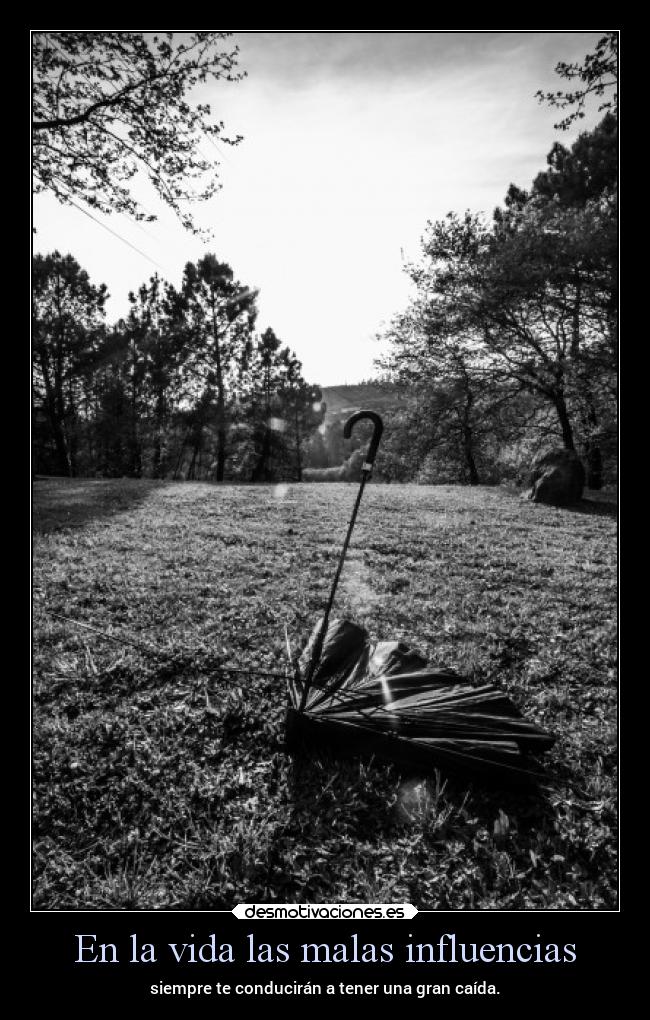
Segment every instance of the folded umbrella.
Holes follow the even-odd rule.
[[[344,618],[329,623],[318,666],[308,690],[303,710],[299,708],[305,689],[304,681],[322,622],[317,623],[290,683],[290,702],[286,722],[287,744],[292,748],[328,747],[343,755],[370,755],[408,769],[431,771],[440,768],[510,785],[529,785],[542,776],[530,755],[551,748],[555,738],[525,717],[507,695],[492,683],[475,686],[449,668],[432,668],[418,652],[397,641],[382,641],[373,646],[365,629]]]

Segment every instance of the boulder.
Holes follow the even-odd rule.
[[[531,488],[529,497],[532,501],[557,506],[565,506],[577,502],[581,499],[585,482],[585,471],[580,459],[574,451],[562,448],[549,450],[539,454],[535,457],[531,466],[530,479]]]

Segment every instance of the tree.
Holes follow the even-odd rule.
[[[618,74],[618,35],[616,31],[609,31],[599,40],[593,53],[587,54],[582,64],[561,62],[556,65],[555,70],[564,80],[581,83],[572,91],[545,92],[538,90],[536,96],[540,102],[547,102],[552,106],[560,109],[575,108],[554,127],[566,131],[576,119],[585,118],[584,109],[588,95],[594,95],[601,99],[607,90],[614,89],[613,93],[598,106],[599,111],[609,110],[616,111]]]
[[[304,446],[321,424],[325,413],[325,406],[322,401],[322,393],[319,387],[308,384],[302,376],[302,363],[286,348],[280,353],[286,367],[281,382],[280,397],[288,432],[292,437],[290,452],[293,457],[293,470],[297,481],[303,481]]]
[[[503,406],[512,406],[521,387],[494,370],[481,345],[480,335],[457,328],[448,316],[450,307],[431,300],[422,289],[424,281],[420,275],[421,294],[414,299],[406,312],[395,318],[385,335],[390,344],[390,353],[378,363],[390,379],[399,386],[402,396],[401,415],[391,430],[395,438],[389,444],[390,467],[386,466],[394,480],[410,480],[422,470],[434,451],[438,462],[443,461],[454,471],[454,478],[473,485],[479,484],[487,446],[496,434],[503,440],[512,430],[510,421],[504,421]],[[406,433],[409,441],[405,444],[400,433]]]
[[[253,460],[250,470],[250,479],[254,482],[274,481],[280,478],[293,478],[301,482],[305,443],[322,420],[324,412],[319,388],[308,384],[303,377],[301,363],[292,351],[282,343],[270,327],[256,340],[246,372],[246,386],[242,398],[242,413],[248,425]]]
[[[279,384],[278,371],[278,353],[282,343],[272,329],[268,328],[257,340],[250,370],[252,381],[251,391],[249,397],[254,424],[253,429],[254,442],[256,449],[256,459],[251,478],[252,482],[267,481],[272,479],[271,459],[280,440],[279,429],[284,427],[284,422],[279,416],[274,414],[273,399]]]
[[[565,447],[577,449],[576,429],[581,413],[580,403],[589,397],[587,383],[593,386],[599,359],[598,378],[616,371],[612,348],[616,333],[604,322],[611,297],[609,287],[611,276],[607,256],[609,225],[593,202],[581,209],[564,209],[552,203],[529,201],[512,230],[495,232],[490,244],[474,312],[482,321],[485,348],[499,361],[505,373],[554,407]]]
[[[154,220],[131,190],[131,182],[138,170],[145,172],[162,201],[169,205],[187,229],[200,233],[183,203],[209,199],[219,187],[217,158],[205,158],[200,146],[215,139],[233,146],[242,139],[223,135],[224,123],[212,120],[210,104],[193,101],[191,93],[195,87],[215,80],[238,81],[243,75],[236,71],[238,49],[222,46],[232,33],[215,32],[171,33],[155,36],[139,32],[84,32],[36,32],[33,36],[33,161],[36,191],[50,190],[64,205],[78,199],[105,213],[124,212],[138,220]]]
[[[392,326],[393,354],[384,365],[398,381],[411,387],[413,407],[417,402],[428,418],[426,449],[454,437],[464,454],[467,479],[475,482],[479,474],[476,452],[487,426],[505,438],[509,426],[500,409],[516,400],[523,414],[547,431],[543,405],[553,410],[564,447],[581,450],[587,465],[589,486],[601,486],[601,444],[615,419],[617,348],[617,254],[615,120],[608,114],[593,132],[582,134],[570,149],[556,145],[549,156],[548,169],[537,177],[530,192],[511,185],[502,208],[496,209],[491,223],[477,214],[450,215],[427,227],[421,263],[407,268],[418,292],[408,312]]]
[[[569,149],[557,141],[547,155],[547,169],[539,173],[533,181],[532,195],[553,202],[567,208],[584,206],[588,201],[599,199],[603,193],[616,194],[618,181],[618,123],[614,114],[609,111],[592,131],[582,132]],[[511,195],[518,192],[519,196],[528,196],[511,185]]]
[[[42,410],[47,427],[45,441],[53,447],[55,469],[57,473],[73,476],[77,473],[77,458],[80,430],[80,401],[84,379],[94,365],[103,328],[104,306],[107,296],[106,285],[95,286],[71,254],[64,256],[56,251],[48,255],[37,255],[33,261],[33,331],[34,390],[37,408]]]
[[[182,290],[192,351],[186,362],[185,370],[193,374],[195,387],[199,387],[197,398],[206,412],[211,405],[211,390],[216,389],[216,481],[224,481],[229,422],[238,379],[250,353],[250,339],[257,314],[256,301],[257,291],[244,286],[234,279],[234,272],[228,264],[219,262],[213,254],[207,254],[195,264],[187,263],[185,267]],[[199,443],[202,433],[202,424],[197,435]]]
[[[582,433],[589,487],[600,488],[601,458],[599,442],[603,437],[603,420],[612,419],[611,404],[616,395],[618,282],[618,233],[617,210],[618,145],[616,116],[609,111],[593,131],[581,133],[570,149],[556,142],[548,156],[548,168],[535,178],[532,190],[518,210],[523,223],[525,206],[537,209],[540,242],[544,233],[554,246],[554,286],[565,304],[570,303],[570,342],[568,350],[568,367]]]
[[[301,478],[304,445],[324,415],[320,390],[304,381],[300,362],[270,328],[255,339],[256,292],[236,281],[231,267],[208,254],[196,264],[187,263],[179,290],[156,275],[129,295],[130,312],[110,329],[104,325],[105,286],[95,287],[73,257],[55,253],[34,259],[34,430],[37,470],[75,475],[79,473],[103,476],[213,478],[222,482],[226,467],[236,478],[266,480]]]
[[[615,120],[608,114],[593,132],[582,133],[570,149],[555,145],[548,158],[549,169],[537,177],[530,193],[511,185],[503,209],[496,209],[491,226],[468,214],[463,218],[452,216],[431,226],[425,245],[427,264],[421,278],[440,304],[456,335],[475,331],[485,352],[504,375],[554,407],[565,447],[575,449],[578,424],[588,462],[594,457],[593,481],[597,483],[598,468],[593,439],[598,427],[597,390],[605,398],[614,391],[617,355],[617,284],[616,147]]]
[[[125,368],[128,378],[129,400],[132,426],[130,430],[131,468],[129,472],[138,476],[141,470],[143,434],[146,428],[151,451],[151,472],[154,478],[164,478],[168,469],[169,435],[173,411],[183,397],[182,371],[187,352],[187,333],[184,316],[184,303],[181,295],[169,284],[162,281],[156,274],[135,293],[128,294],[131,306],[124,332],[125,340],[128,345],[127,362]]]
[[[94,472],[106,477],[119,477],[138,473],[133,464],[132,434],[133,422],[129,397],[128,383],[125,377],[125,335],[117,332],[108,336],[103,353],[93,372],[94,409],[89,431],[92,435],[92,464]]]

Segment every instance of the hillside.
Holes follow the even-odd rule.
[[[353,385],[322,387],[322,397],[327,406],[326,414],[324,423],[327,428],[333,421],[346,418],[360,408],[374,410],[381,414],[389,414],[391,409],[399,404],[400,398],[395,388],[389,384],[367,382]]]

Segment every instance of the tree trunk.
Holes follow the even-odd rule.
[[[578,360],[580,353],[581,338],[580,327],[581,299],[582,293],[580,272],[577,267],[574,273],[575,297],[572,321],[571,346],[570,348],[571,356],[574,362]]]
[[[78,432],[77,423],[78,417],[75,405],[72,378],[70,378],[68,386],[68,399],[69,403],[68,412],[66,418],[68,442],[70,476],[74,478],[77,474]]]
[[[62,472],[72,477],[73,471],[66,427],[66,415],[65,402],[63,390],[62,369],[60,365],[55,365],[54,376],[54,403],[57,422],[57,427],[63,439],[63,456],[61,464]]]
[[[296,456],[297,482],[302,482],[302,466],[301,445],[301,441],[299,419],[298,409],[296,404],[295,416]]]
[[[562,433],[563,440],[565,448],[570,450],[575,451],[573,431],[563,393],[556,393],[553,398],[553,403],[556,409]]]
[[[137,382],[137,350],[134,342],[132,342],[132,364],[131,397],[130,458],[130,472],[134,477],[139,478],[142,476],[142,455],[140,439],[138,429],[138,414],[137,403],[138,399]]]
[[[216,481],[220,482],[224,480],[226,453],[226,432],[224,427],[220,426],[217,430],[217,446],[216,469]]]
[[[586,473],[586,484],[587,488],[595,490],[600,490],[603,484],[602,471],[602,456],[600,448],[596,445],[588,441],[586,445],[585,453]]]
[[[585,398],[586,402],[586,412],[583,420],[587,437],[585,444],[586,484],[588,488],[598,490],[602,488],[603,481],[602,476],[602,456],[600,446],[594,438],[598,429],[598,417],[591,392],[588,391]]]
[[[155,410],[155,418],[153,448],[153,468],[152,472],[154,478],[163,478],[165,473],[165,467],[163,453],[164,420],[165,416],[165,393],[164,388],[159,387],[157,392]]]
[[[272,449],[272,437],[270,424],[271,418],[270,393],[270,367],[267,363],[265,367],[265,419],[261,453],[257,463],[252,474],[252,481],[271,481],[271,474],[270,461]]]
[[[271,449],[271,429],[266,424],[262,444],[262,449],[259,457],[251,476],[251,481],[257,482],[270,481],[269,461]]]
[[[161,477],[161,467],[162,453],[160,435],[159,429],[156,424],[154,431],[152,461],[152,476],[157,479]]]
[[[49,364],[45,351],[41,350],[39,359],[45,387],[46,398],[45,407],[52,432],[55,447],[58,471],[62,474],[68,474],[69,470],[68,456],[64,431],[57,412],[57,403],[53,383],[49,371]]]
[[[588,437],[585,443],[586,487],[598,490],[602,488],[602,455],[599,446],[591,439],[590,434],[597,428],[598,422],[593,400],[587,384],[584,397],[587,409],[583,423],[586,427]],[[575,300],[572,327],[571,355],[574,363],[578,363],[581,351],[580,317],[581,307],[581,279],[579,270],[576,268],[574,280],[575,284]],[[578,379],[580,380],[579,364],[578,366]]]
[[[195,467],[197,456],[199,449],[199,441],[195,441],[193,446],[192,455],[190,463],[186,477],[186,480],[194,480],[195,474]]]
[[[462,441],[464,454],[469,476],[469,481],[470,485],[479,485],[479,477],[474,456],[473,443],[473,431],[470,424],[472,407],[474,402],[474,395],[470,387],[468,375],[463,365],[463,383],[465,394],[465,402],[461,419],[462,423]]]
[[[473,438],[472,429],[464,425],[462,432],[462,443],[464,456],[469,478],[469,485],[480,485],[480,481],[473,450]]]
[[[217,391],[217,446],[216,469],[216,481],[221,483],[224,479],[227,441],[225,415],[225,393],[221,352],[216,317],[216,299],[213,291],[211,297],[212,308],[213,334],[215,349],[215,356]]]
[[[53,391],[56,415],[63,438],[63,443],[65,454],[65,468],[62,463],[64,473],[72,477],[73,471],[65,425],[66,421],[66,411],[63,384],[64,345],[65,339],[65,326],[60,293],[60,278],[57,272],[55,298],[58,316],[57,338],[55,351]]]
[[[179,471],[181,467],[185,449],[186,444],[186,440],[184,439],[180,448],[175,467],[172,476],[173,480],[177,480]]]
[[[480,480],[473,453],[471,443],[464,446],[466,462],[469,474],[469,479],[470,485],[479,485]]]
[[[84,390],[84,413],[86,424],[86,435],[87,461],[89,468],[89,472],[94,471],[95,463],[92,431],[93,433],[93,427],[92,405],[91,398],[88,386]]]

